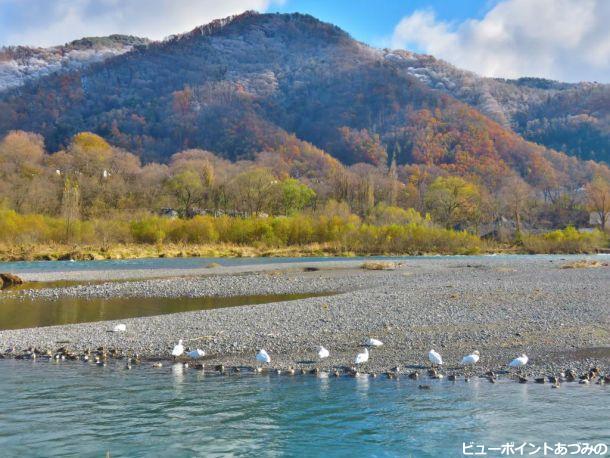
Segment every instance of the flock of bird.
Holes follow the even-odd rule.
[[[379,347],[383,346],[383,342],[374,338],[369,338],[365,343],[362,353],[357,353],[354,362],[358,366],[369,361],[370,354],[369,348]],[[461,363],[463,366],[474,365],[480,360],[480,352],[476,350],[462,358]],[[428,354],[428,358],[433,366],[443,366],[443,361],[442,356],[432,348]],[[519,368],[525,366],[528,362],[528,358],[525,353],[511,361],[508,366],[512,368]],[[259,349],[254,357],[258,362],[267,364],[271,363],[271,358],[268,352],[264,349]],[[185,349],[181,338],[176,346],[172,349],[172,355],[174,359],[185,354]],[[198,349],[186,352],[187,356],[192,359],[197,359],[205,356],[205,351]],[[320,360],[330,357],[330,351],[323,346],[319,346],[317,355]]]
[[[59,349],[54,353],[50,350],[43,350],[30,347],[21,354],[16,354],[14,347],[0,354],[0,359],[7,355],[13,355],[17,359],[34,359],[38,357],[59,360],[82,360],[86,362],[91,361],[100,366],[105,366],[108,358],[122,358],[126,356],[120,350],[101,347],[94,352],[86,350],[80,355],[63,347]],[[573,369],[569,369],[556,375],[546,377],[551,384],[553,388],[558,388],[560,383],[565,380],[569,382],[578,380],[582,384],[587,384],[593,382],[600,384],[610,383],[610,374],[602,374],[601,369],[595,367],[580,376]],[[355,356],[354,361],[355,366],[348,370],[349,374],[355,376],[359,374],[358,367],[368,362],[374,348],[384,346],[383,342],[374,338],[368,338],[363,345],[363,350]],[[181,338],[171,351],[174,360],[185,356],[193,360],[198,360],[206,356],[206,352],[199,348],[192,349],[186,348]],[[444,377],[438,371],[444,364],[441,354],[431,348],[427,356],[432,366],[428,371],[428,375],[433,378],[439,379]],[[460,362],[463,367],[476,365],[480,359],[480,351],[473,351],[461,358]],[[526,354],[522,354],[509,362],[507,367],[519,369],[527,365],[529,360]],[[260,349],[255,353],[255,358],[258,363],[270,365],[272,359],[269,353],[264,349]],[[320,361],[330,357],[330,351],[323,346],[319,346],[317,354]],[[127,326],[120,322],[108,331],[120,333],[127,331]],[[126,368],[131,369],[131,363],[139,364],[140,359],[139,355],[135,354],[127,359]],[[395,378],[401,370],[398,366],[385,374],[390,378]],[[492,371],[488,371],[485,375],[491,383],[496,383],[496,374]],[[527,378],[519,371],[515,374],[520,383],[527,383]],[[419,377],[419,373],[415,371],[407,375],[414,380]],[[545,383],[545,377],[534,378],[535,383]],[[216,366],[216,371],[224,372],[224,365],[220,364]],[[456,374],[449,374],[448,381],[456,381]],[[204,369],[205,365],[199,361],[194,368]],[[163,367],[162,362],[156,361],[152,367]],[[260,372],[264,369],[260,366],[256,366],[253,371]],[[291,374],[297,373],[294,368],[290,367],[287,372]],[[320,373],[320,368],[313,368],[310,373]],[[338,377],[342,373],[335,368],[334,375]],[[420,385],[420,388],[430,388],[430,385]],[[182,361],[185,367],[189,366],[188,361]],[[239,372],[239,368],[235,366],[234,371]],[[301,369],[301,373],[306,373],[305,369]],[[467,382],[469,377],[464,377]]]
[[[374,348],[384,346],[383,342],[374,338],[369,338],[366,341],[362,352],[356,355],[354,362],[357,366],[368,362],[370,355],[369,348]],[[185,354],[192,359],[198,359],[205,356],[205,351],[198,348],[186,352],[181,338],[173,348],[171,355],[175,359]],[[480,352],[475,350],[461,359],[461,365],[466,366],[471,366],[476,364],[480,358]],[[512,368],[520,368],[528,364],[529,359],[525,353],[509,362],[508,366]],[[442,356],[432,348],[428,354],[428,358],[433,366],[443,366],[443,361]],[[271,358],[268,352],[264,349],[259,349],[254,357],[258,362],[266,364],[271,363]],[[330,357],[330,351],[323,346],[319,346],[317,355],[320,360]],[[122,332],[126,331],[126,324],[118,324],[113,327],[113,332]]]
[[[382,341],[374,338],[368,338],[363,345],[363,350],[355,356],[354,363],[357,367],[369,361],[371,353],[369,349],[380,347],[384,345]],[[181,338],[173,349],[171,353],[174,359],[185,355],[189,358],[195,360],[202,358],[206,355],[205,351],[198,348],[186,351]],[[433,368],[443,366],[443,360],[441,354],[432,348],[428,353],[428,359],[432,365],[431,373],[433,377],[438,378],[443,377]],[[461,366],[474,366],[480,361],[480,352],[475,350],[461,359]],[[511,360],[508,364],[508,368],[522,368],[528,364],[529,358],[525,353]],[[271,357],[265,349],[259,349],[256,353],[255,358],[257,362],[265,364],[271,364]],[[330,351],[323,346],[319,346],[317,354],[320,361],[330,356]],[[114,332],[122,332],[126,331],[126,324],[116,324],[112,330]],[[557,377],[549,377],[554,387],[558,387],[558,381]],[[490,381],[495,382],[495,374],[490,371]],[[526,383],[527,379],[520,375],[518,380],[522,383]],[[568,373],[566,379],[575,378],[575,375]],[[156,362],[154,367],[162,367],[162,363]],[[455,375],[450,375],[449,378],[455,380]],[[537,383],[545,379],[536,379]]]

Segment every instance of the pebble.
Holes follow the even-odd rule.
[[[94,297],[205,297],[212,296],[336,292],[333,296],[122,320],[127,326],[127,333],[107,333],[109,322],[87,323],[43,328],[0,331],[0,349],[17,349],[3,356],[13,356],[28,348],[53,349],[61,342],[78,357],[88,348],[99,348],[117,358],[138,353],[143,360],[164,358],[177,338],[184,338],[186,346],[205,349],[210,367],[221,364],[229,368],[253,365],[256,348],[265,347],[272,357],[272,369],[310,372],[317,367],[334,375],[336,367],[350,367],[357,350],[356,346],[372,335],[382,340],[385,345],[372,351],[365,372],[386,373],[398,366],[409,369],[425,367],[427,351],[433,346],[439,349],[447,366],[453,369],[464,355],[478,348],[482,359],[474,368],[477,374],[505,371],[507,362],[524,351],[530,356],[530,364],[523,369],[523,375],[556,374],[566,367],[566,381],[573,380],[595,368],[607,373],[610,365],[610,351],[600,328],[610,328],[608,269],[563,269],[538,257],[509,258],[498,256],[476,258],[476,262],[461,258],[419,258],[410,260],[393,271],[367,271],[357,268],[362,261],[331,262],[315,272],[302,272],[303,264],[297,263],[274,266],[277,276],[253,267],[249,271],[220,267],[211,275],[182,277],[93,284],[27,290],[20,294],[30,298]],[[127,272],[66,273],[71,280],[99,275],[100,281]],[[316,359],[317,346],[324,344],[332,354],[323,364]],[[175,275],[172,271],[155,271],[156,276]],[[71,359],[61,352],[57,359]],[[52,278],[43,272],[38,279]],[[416,378],[414,370],[407,377]]]

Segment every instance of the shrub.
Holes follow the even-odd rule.
[[[534,254],[539,253],[561,253],[565,254],[576,253],[590,253],[602,248],[607,244],[607,239],[604,233],[598,230],[590,232],[580,232],[572,227],[567,227],[566,229],[558,230],[542,234],[523,234],[522,239],[523,247],[530,253]]]
[[[263,248],[280,248],[319,244],[329,251],[365,254],[413,254],[428,253],[451,254],[474,254],[487,250],[492,242],[487,242],[470,233],[438,227],[416,213],[405,212],[389,207],[380,210],[385,221],[404,221],[382,224],[362,221],[335,202],[319,213],[303,213],[290,216],[244,218],[224,216],[219,217],[197,216],[192,219],[169,219],[148,215],[136,215],[131,218],[121,213],[105,219],[95,219],[71,222],[69,228],[66,219],[33,214],[23,215],[11,210],[0,209],[0,243],[7,245],[21,245],[57,243],[105,245],[116,243],[159,244],[165,242],[188,244],[205,244],[222,243]],[[571,227],[543,234],[523,234],[522,245],[528,253],[586,253],[602,248],[607,244],[607,237],[600,231],[580,232]]]
[[[212,218],[208,216],[197,216],[192,219],[186,220],[172,220],[167,223],[167,241],[197,244],[212,243],[218,241],[219,235]]]
[[[142,243],[154,244],[157,243],[162,243],[166,235],[162,227],[162,221],[157,217],[150,217],[142,220],[131,222],[131,231],[134,241]]]

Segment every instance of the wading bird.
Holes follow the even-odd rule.
[[[321,359],[327,358],[329,355],[329,350],[322,346],[320,346],[319,349],[318,353],[318,357]]]
[[[268,353],[263,349],[259,349],[256,355],[256,360],[263,363],[270,363],[271,361],[271,359]]]
[[[184,352],[184,348],[182,339],[180,339],[177,345],[175,345],[172,351],[172,356],[175,358],[182,355]]]
[[[461,363],[463,365],[472,365],[476,364],[479,360],[480,354],[478,351],[475,351],[470,354],[463,357]]]
[[[517,368],[525,366],[528,362],[529,358],[525,355],[527,354],[522,354],[521,356],[514,359],[509,363],[509,367],[517,367]]]
[[[428,357],[432,365],[442,365],[443,363],[441,355],[433,349],[432,348],[429,352]]]
[[[197,349],[189,351],[187,354],[191,359],[197,359],[202,357],[205,356],[205,351],[201,349],[197,348]]]
[[[367,362],[369,358],[369,352],[368,348],[364,348],[364,351],[361,353],[357,354],[355,360],[355,364],[361,364]]]

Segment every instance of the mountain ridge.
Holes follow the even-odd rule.
[[[0,92],[21,86],[30,81],[58,72],[67,72],[80,69],[87,66],[130,51],[136,46],[148,44],[150,40],[134,36],[117,34],[103,37],[86,37],[61,45],[44,48],[25,46],[10,46],[0,47]]]
[[[462,70],[446,62],[427,55],[422,55],[400,50],[383,50],[393,55],[404,56],[411,64],[409,70],[414,76],[430,86],[444,91],[475,108],[504,126],[511,129],[527,139],[581,158],[610,162],[610,85],[594,82],[566,83],[547,79],[524,77],[514,80],[509,79],[481,77],[473,72]],[[585,130],[586,139],[591,140],[584,145],[580,138],[574,136],[578,128]],[[553,132],[560,138],[552,138]],[[574,100],[582,102],[574,104]]]
[[[348,164],[361,161],[384,166],[394,157],[401,164],[417,163],[483,176],[488,169],[498,174],[506,167],[525,177],[532,174],[532,159],[562,175],[592,174],[586,166],[527,142],[511,131],[511,118],[496,123],[478,112],[493,111],[494,103],[500,104],[494,95],[516,84],[477,77],[436,59],[404,51],[379,50],[358,42],[334,25],[323,23],[308,15],[259,14],[250,12],[214,22],[159,42],[153,42],[84,68],[29,81],[21,87],[0,93],[0,107],[7,115],[0,119],[0,133],[19,128],[42,133],[54,150],[60,148],[78,131],[91,130],[109,139],[112,143],[138,153],[146,160],[162,160],[174,152],[191,147],[208,149],[231,159],[247,158],[260,151],[277,150],[293,134]],[[493,89],[472,95],[467,84],[456,84],[447,75],[470,80],[475,87],[483,80]],[[532,81],[521,84],[538,94],[542,89],[531,87]]]

